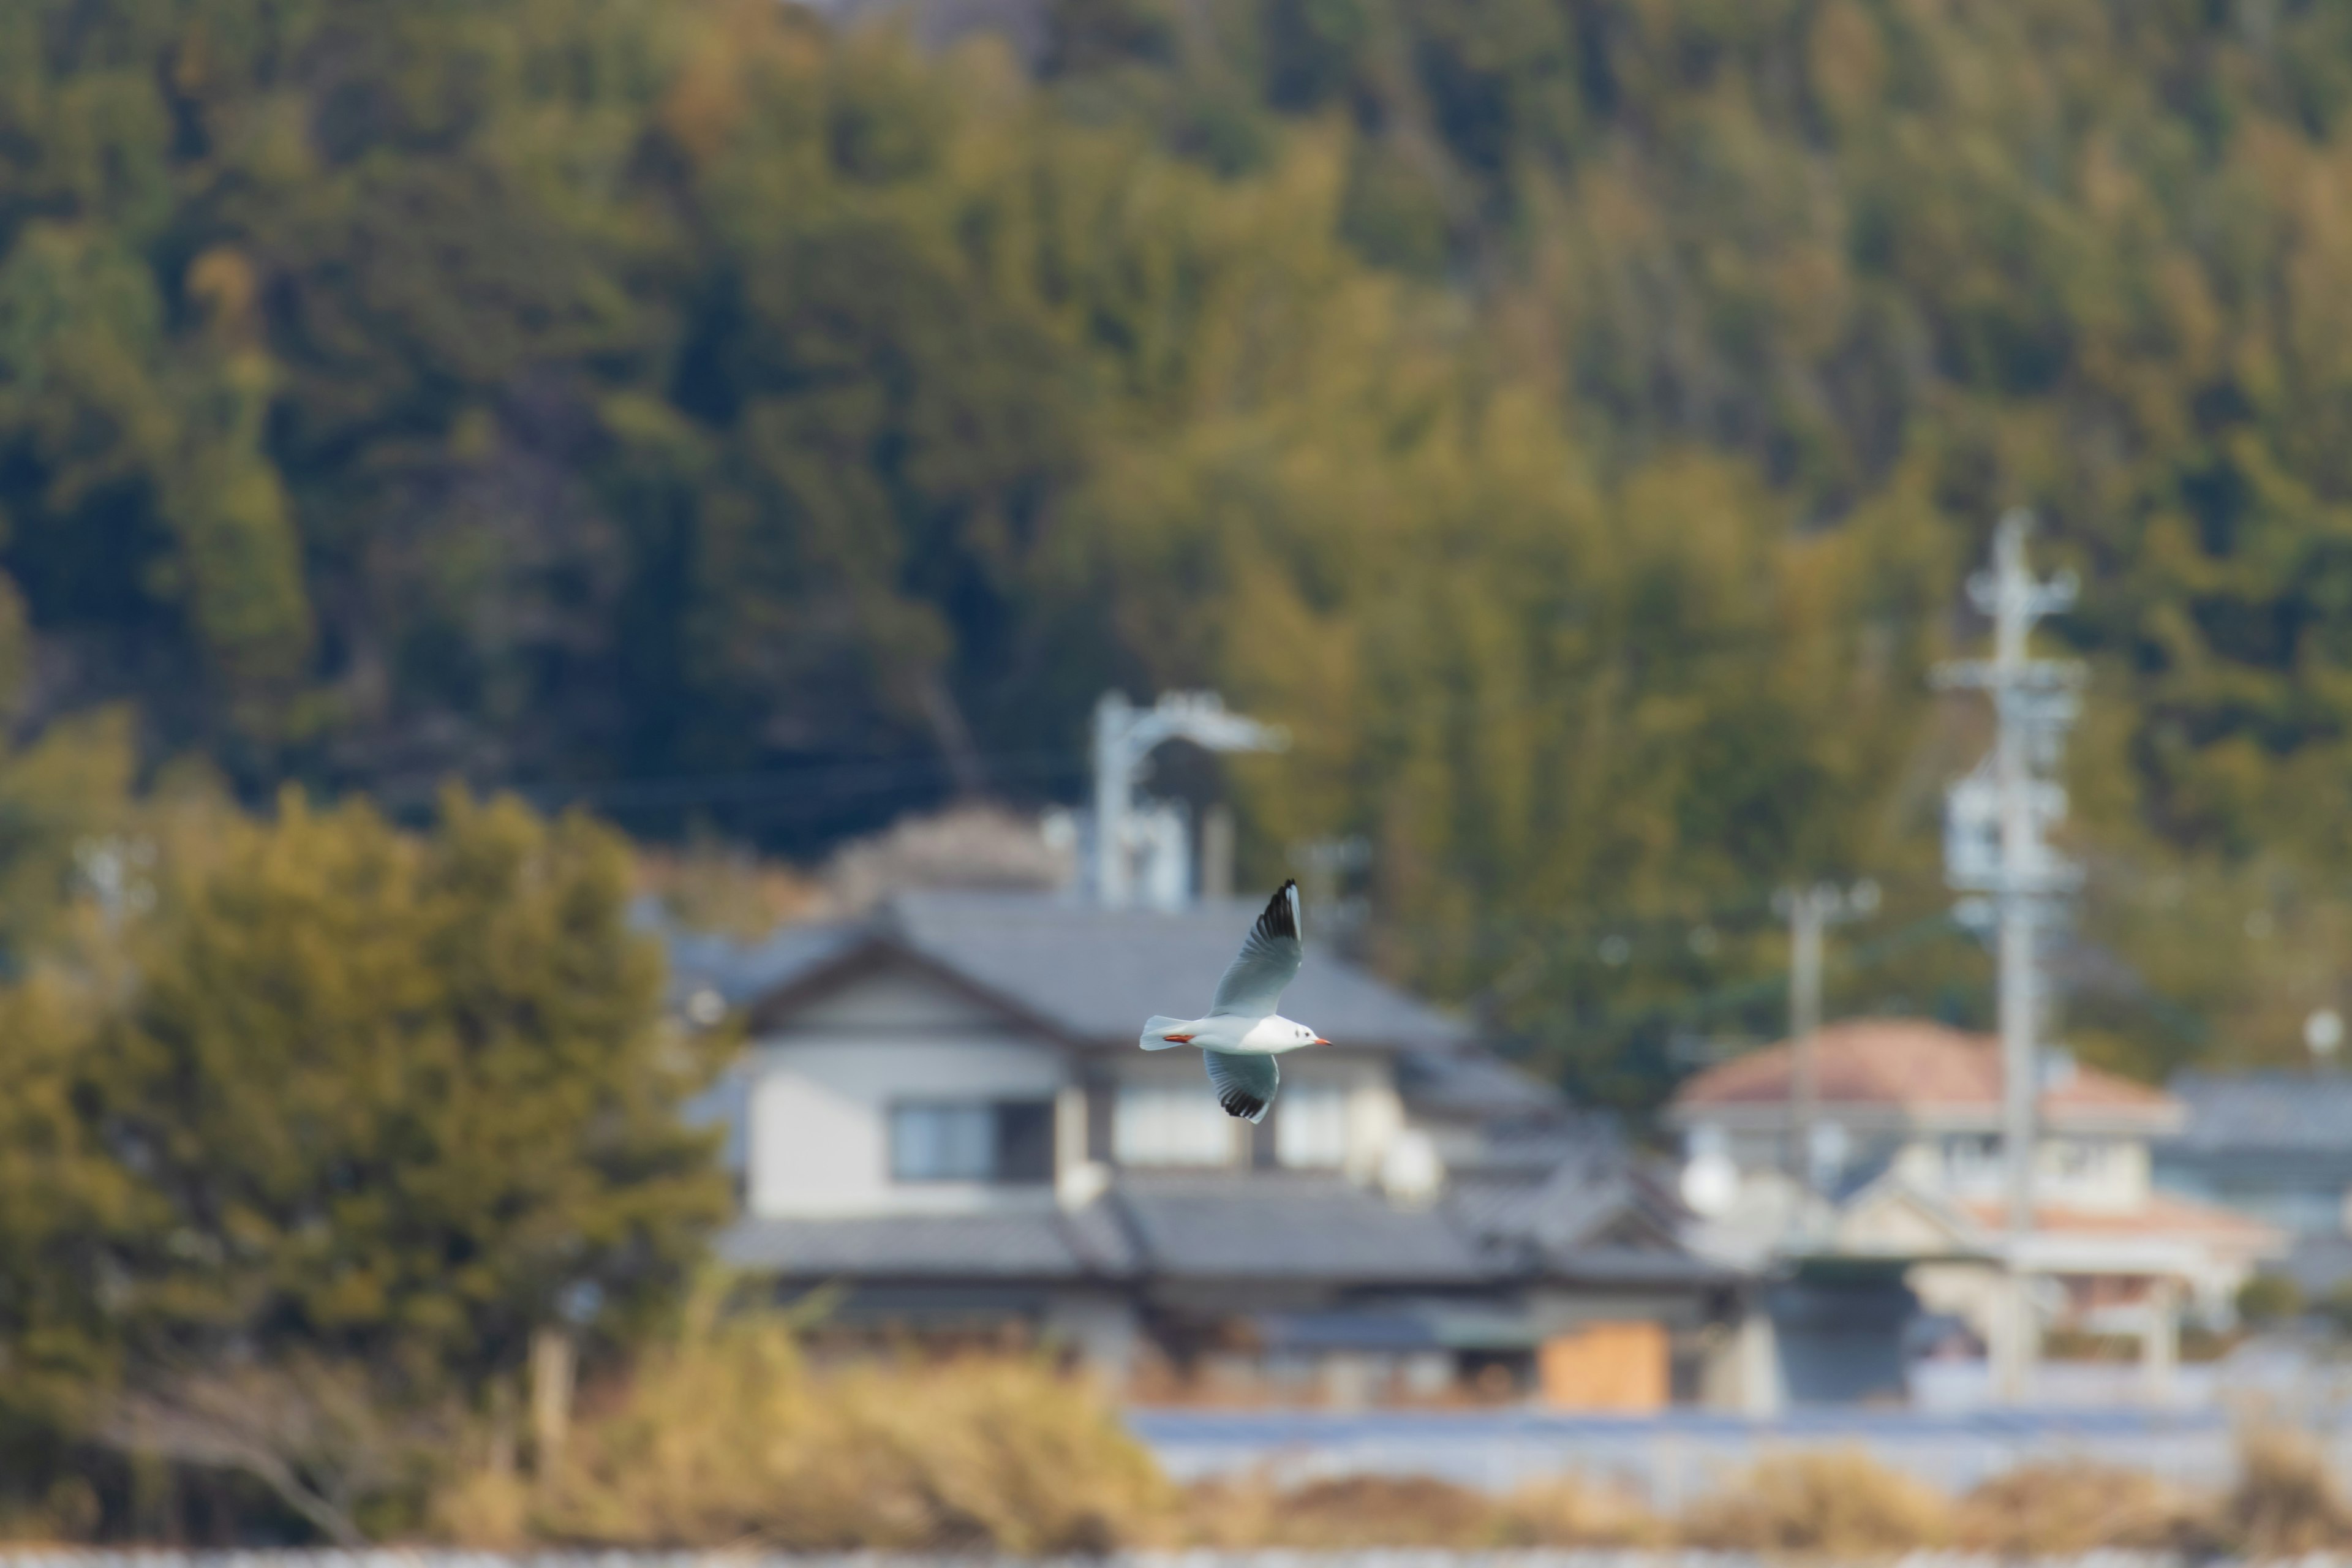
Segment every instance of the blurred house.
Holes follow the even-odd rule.
[[[1140,1052],[1140,1019],[1200,1005],[1257,910],[1255,901],[1208,900],[1178,910],[1104,910],[1056,893],[934,889],[894,891],[861,919],[784,929],[758,944],[669,933],[679,1008],[705,1023],[733,1011],[748,1020],[750,1047],[707,1108],[725,1123],[743,1212],[721,1243],[728,1260],[772,1278],[786,1299],[833,1287],[824,1336],[1032,1336],[1066,1346],[1122,1381],[1138,1399],[1359,1404],[1541,1395],[1560,1405],[1641,1410],[1677,1400],[1741,1401],[1743,1275],[1682,1245],[1680,1204],[1610,1132],[1480,1047],[1464,1026],[1313,944],[1285,1005],[1337,1043],[1284,1058],[1281,1095],[1262,1127],[1228,1118],[1213,1099],[1196,1052]]]
[[[2307,1298],[2324,1298],[2352,1281],[2352,1075],[2332,1070],[2301,1071],[2272,1069],[2232,1073],[2183,1072],[2168,1086],[2184,1111],[2182,1122],[2155,1144],[2155,1180],[2159,1188],[2201,1203],[2224,1205],[2259,1218],[2290,1238],[2279,1271],[2294,1279]]]
[[[1813,1039],[1817,1112],[1801,1182],[1793,1103],[1794,1053],[1786,1042],[1715,1067],[1686,1082],[1667,1113],[1685,1142],[1685,1190],[1702,1215],[1685,1235],[1702,1254],[1756,1268],[1780,1258],[1790,1277],[1773,1307],[1790,1398],[1853,1396],[1859,1364],[1871,1362],[1875,1392],[1900,1393],[1905,1338],[1938,1318],[1980,1341],[1987,1336],[2000,1259],[2007,1254],[1999,1042],[1916,1020],[1862,1019],[1825,1027]],[[2236,1290],[2258,1266],[2285,1247],[2278,1227],[2210,1201],[2158,1188],[2154,1149],[2185,1127],[2186,1108],[2172,1095],[2049,1055],[2039,1100],[2032,1232],[2022,1251],[2044,1330],[2147,1336],[2168,1346],[2177,1310],[2216,1326],[2231,1321]]]

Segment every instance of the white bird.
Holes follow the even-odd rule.
[[[1284,989],[1297,973],[1302,959],[1298,895],[1295,880],[1286,880],[1255,922],[1239,953],[1220,980],[1208,1016],[1190,1021],[1156,1015],[1148,1020],[1139,1044],[1148,1051],[1194,1044],[1202,1049],[1209,1078],[1222,1107],[1232,1116],[1260,1123],[1276,1095],[1279,1079],[1276,1056],[1308,1046],[1330,1044],[1307,1026],[1280,1016],[1277,1010]]]

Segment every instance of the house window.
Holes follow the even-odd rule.
[[[1135,1084],[1120,1085],[1113,1106],[1113,1156],[1120,1165],[1224,1165],[1233,1162],[1235,1144],[1233,1120],[1223,1110],[1204,1083],[1200,1086]]]
[[[1286,1089],[1277,1101],[1275,1112],[1276,1154],[1281,1164],[1296,1168],[1331,1168],[1344,1163],[1348,1151],[1348,1094],[1337,1086],[1299,1086]]]
[[[890,1155],[893,1180],[910,1183],[948,1181],[1037,1184],[1053,1180],[1054,1108],[1053,1101],[908,1101],[893,1106],[890,1118]]]

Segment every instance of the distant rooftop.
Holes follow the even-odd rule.
[[[787,927],[755,943],[667,930],[676,1000],[709,988],[730,1007],[747,1006],[788,989],[877,944],[893,944],[944,968],[1078,1041],[1131,1044],[1145,1016],[1203,1011],[1260,907],[1257,900],[1203,902],[1180,911],[1105,910],[1057,895],[1029,892],[927,891],[898,893],[866,921]],[[1310,922],[1305,965],[1284,998],[1284,1009],[1339,1044],[1451,1053],[1471,1038],[1467,1026],[1318,945]],[[1433,1064],[1423,1072],[1433,1091],[1468,1109],[1509,1106],[1533,1110],[1554,1102],[1549,1091],[1497,1065],[1475,1070]],[[660,931],[658,910],[646,910],[641,917]]]
[[[2265,1069],[2230,1073],[2187,1071],[2177,1075],[2168,1087],[2187,1110],[2186,1123],[2168,1146],[2188,1155],[2352,1155],[2352,1072]]]
[[[814,1282],[840,1276],[885,1284],[941,1279],[1024,1281],[1132,1278],[1450,1289],[1523,1277],[1584,1278],[1629,1284],[1693,1284],[1729,1278],[1723,1270],[1685,1253],[1664,1228],[1625,1223],[1640,1199],[1598,1162],[1589,1172],[1531,1194],[1559,1200],[1554,1214],[1540,1203],[1510,1214],[1474,1203],[1406,1208],[1339,1177],[1264,1172],[1119,1172],[1104,1195],[1080,1208],[1011,1214],[742,1219],[721,1235],[719,1254],[730,1264]]]
[[[1206,1010],[1217,984],[1263,904],[1263,900],[1202,901],[1179,911],[1108,910],[1062,898],[982,892],[938,891],[903,894],[886,906],[882,921],[910,947],[1022,1005],[1076,1038],[1130,1044],[1143,1017],[1157,1012],[1191,1016]],[[1467,1038],[1465,1026],[1318,946],[1310,916],[1305,963],[1283,1000],[1284,1011],[1342,1045],[1450,1047]]]
[[[1869,1018],[1828,1025],[1814,1038],[1814,1068],[1819,1102],[1826,1107],[1873,1108],[1927,1115],[1997,1111],[2001,1102],[2003,1075],[1998,1039],[1920,1020]],[[1784,1042],[1710,1068],[1689,1080],[1675,1099],[1675,1111],[1685,1121],[1706,1110],[1786,1106],[1793,1097],[1793,1051]],[[2042,1112],[2057,1120],[2079,1121],[2121,1118],[2158,1127],[2174,1125],[2181,1116],[2179,1103],[2161,1090],[2087,1067],[2074,1067],[2054,1078],[2039,1098]]]

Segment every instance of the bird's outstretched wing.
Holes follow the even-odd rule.
[[[1300,935],[1299,898],[1295,880],[1286,880],[1254,924],[1240,952],[1219,982],[1211,1010],[1212,1014],[1255,1017],[1277,1013],[1282,992],[1299,969],[1303,951]]]
[[[1221,1105],[1230,1115],[1255,1123],[1261,1123],[1278,1089],[1278,1068],[1275,1057],[1261,1055],[1240,1055],[1203,1049],[1208,1076]]]

